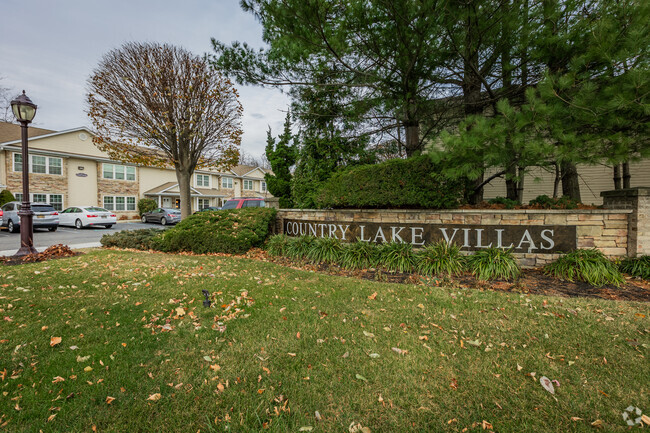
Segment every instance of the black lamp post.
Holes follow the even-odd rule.
[[[21,125],[22,151],[22,165],[23,187],[23,193],[21,209],[18,213],[20,217],[21,247],[15,255],[22,256],[38,252],[33,246],[33,213],[31,206],[29,192],[29,166],[28,143],[28,125],[33,119],[35,115],[37,107],[25,94],[24,89],[22,95],[11,101],[11,105],[13,113],[16,119]]]

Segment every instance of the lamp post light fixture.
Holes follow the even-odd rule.
[[[35,115],[37,107],[26,95],[23,89],[23,93],[11,102],[12,111],[16,119],[21,125],[22,151],[22,165],[23,187],[23,193],[21,209],[18,213],[20,217],[21,246],[15,256],[23,256],[29,254],[33,254],[37,252],[33,245],[33,213],[31,206],[29,192],[29,166],[28,143],[28,125],[33,119]]]

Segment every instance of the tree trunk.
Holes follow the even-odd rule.
[[[180,202],[181,218],[184,219],[191,214],[191,184],[192,174],[193,174],[190,170],[181,168],[182,167],[176,167],[176,174],[179,185],[180,197]]]
[[[406,133],[406,138],[405,149],[407,158],[417,155],[421,151],[420,147],[419,126],[419,122],[415,121],[405,121],[404,125]]]
[[[631,176],[629,168],[629,163],[625,161],[622,165],[623,177],[623,188],[626,189],[631,188]]]
[[[559,188],[559,187],[561,180],[560,165],[556,162],[554,165],[555,165],[555,174],[554,183],[553,196],[551,196],[555,199],[558,198]]]
[[[614,189],[617,190],[621,189],[621,181],[620,164],[616,163],[613,167],[613,173]]]
[[[519,165],[518,169],[518,173],[519,179],[517,189],[517,197],[516,199],[521,205],[523,202],[524,183],[525,179],[525,168]]]
[[[517,166],[513,164],[506,168],[506,175],[505,179],[506,185],[506,198],[513,200],[517,200],[517,189],[518,191],[517,182]]]
[[[579,202],[581,201],[580,192],[579,179],[576,165],[571,162],[561,162],[562,184],[562,192],[563,196],[568,196],[573,199]]]

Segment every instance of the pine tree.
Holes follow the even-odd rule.
[[[266,155],[274,174],[265,173],[265,178],[269,192],[279,199],[280,208],[289,208],[293,207],[293,201],[291,195],[291,168],[296,162],[298,148],[297,139],[292,135],[291,126],[290,113],[288,112],[285,120],[283,133],[278,137],[278,141],[273,137],[270,127],[267,133]]]

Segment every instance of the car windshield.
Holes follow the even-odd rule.
[[[103,208],[95,207],[88,207],[84,209],[90,212],[107,212],[109,211]]]
[[[31,207],[34,212],[54,212],[55,210],[52,206],[48,205],[32,205]]]
[[[223,209],[234,209],[237,207],[239,200],[230,200],[226,202],[222,208]]]

